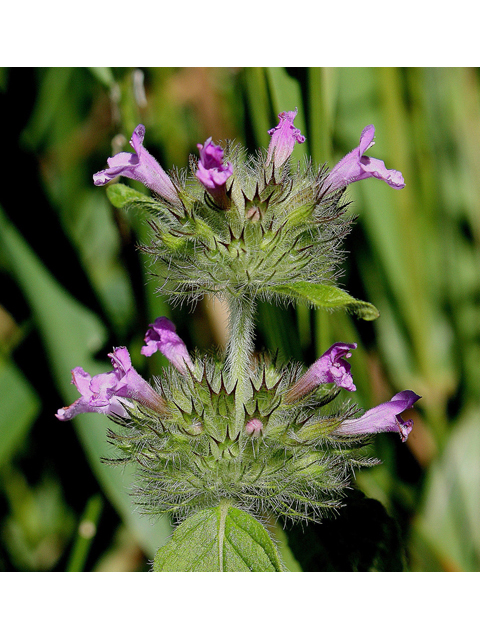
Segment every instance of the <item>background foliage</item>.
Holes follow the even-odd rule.
[[[194,309],[169,309],[149,277],[149,262],[135,247],[148,238],[148,225],[132,213],[113,209],[103,189],[93,187],[92,174],[105,166],[106,157],[127,147],[131,132],[140,121],[147,127],[146,145],[166,169],[185,166],[198,141],[236,139],[253,151],[269,141],[267,130],[277,123],[276,113],[298,107],[296,123],[308,141],[295,147],[294,158],[302,161],[306,154],[331,166],[356,145],[361,131],[368,123],[376,126],[376,145],[371,154],[403,173],[407,187],[398,193],[372,179],[351,185],[349,193],[358,221],[346,243],[343,283],[352,296],[373,302],[382,315],[371,324],[344,315],[259,305],[257,344],[311,364],[334,340],[360,343],[352,361],[358,401],[365,409],[389,399],[399,390],[412,389],[423,396],[412,416],[416,425],[406,445],[390,434],[377,437],[373,452],[384,464],[357,474],[358,493],[354,491],[340,519],[301,531],[276,529],[287,565],[293,570],[355,570],[476,571],[480,569],[480,132],[480,74],[473,68],[46,68],[32,69],[8,68],[0,73],[0,111],[4,125],[4,178],[0,204],[0,570],[94,571],[148,570],[155,551],[172,533],[167,518],[152,523],[138,516],[127,493],[132,475],[100,464],[100,456],[109,454],[104,417],[88,413],[65,425],[53,418],[56,410],[76,399],[69,371],[79,364],[93,375],[109,368],[106,355],[112,346],[127,345],[140,372],[146,376],[161,373],[162,356],[145,361],[139,356],[146,325],[159,315],[170,315],[189,348],[209,349],[225,340],[223,309],[206,302]]]

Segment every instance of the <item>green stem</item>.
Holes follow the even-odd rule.
[[[226,366],[231,386],[236,386],[235,401],[237,421],[237,428],[241,428],[238,423],[244,419],[244,403],[250,394],[249,375],[249,369],[253,352],[254,322],[255,302],[249,297],[237,298],[232,296],[229,301],[229,336],[227,348]]]
[[[99,495],[95,495],[89,499],[81,520],[75,543],[73,547],[67,568],[68,572],[79,572],[83,571],[91,545],[93,540],[103,507],[103,498]]]

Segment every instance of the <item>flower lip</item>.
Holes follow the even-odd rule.
[[[200,159],[198,163],[198,169],[195,175],[199,181],[219,205],[223,206],[226,204],[226,181],[233,173],[233,168],[231,162],[223,163],[224,152],[222,147],[213,144],[211,136],[204,144],[197,144],[199,151]]]
[[[141,353],[148,357],[159,351],[183,374],[187,374],[187,368],[191,370],[194,368],[185,344],[177,334],[174,323],[165,317],[158,317],[150,326],[145,335],[146,346],[142,347]]]
[[[275,127],[269,130],[268,134],[272,136],[269,146],[266,164],[268,166],[273,158],[276,166],[279,167],[284,164],[287,159],[291,156],[296,142],[300,144],[305,142],[306,138],[302,135],[300,130],[292,124],[298,112],[296,107],[294,111],[282,112],[278,114],[279,124]]]
[[[153,191],[165,199],[173,203],[180,202],[175,186],[167,174],[153,156],[144,148],[143,143],[145,135],[145,128],[143,124],[139,124],[133,132],[130,143],[136,153],[121,152],[107,159],[108,168],[94,174],[93,178],[95,186],[103,186],[115,178],[121,176],[140,181]]]
[[[344,359],[352,357],[350,351],[357,348],[357,343],[335,343],[319,358],[285,395],[285,402],[292,403],[303,397],[322,384],[332,383],[351,392],[356,390],[351,373],[351,365]]]
[[[338,162],[327,177],[325,184],[330,190],[336,190],[346,186],[350,183],[369,178],[374,177],[385,182],[394,189],[400,189],[404,188],[405,184],[402,174],[396,170],[390,170],[386,169],[384,162],[375,158],[363,155],[366,151],[374,145],[374,139],[375,129],[374,125],[367,125],[362,132],[360,138],[359,146],[354,149]]]
[[[72,382],[82,396],[69,406],[59,409],[55,416],[62,421],[67,421],[82,413],[94,412],[109,415],[117,415],[121,417],[126,417],[127,413],[124,406],[124,401],[119,400],[115,393],[117,382],[114,372],[98,374],[92,378],[92,377],[80,367],[77,367],[72,370]]]
[[[79,366],[72,370],[72,382],[80,393],[81,397],[68,407],[64,407],[58,410],[56,417],[62,421],[69,420],[81,413],[94,412],[123,417],[127,416],[126,406],[131,408],[132,404],[129,400],[135,400],[147,407],[162,412],[164,408],[164,401],[148,382],[142,378],[131,365],[130,355],[125,347],[117,347],[110,355],[114,371],[98,374],[92,377]]]
[[[401,435],[402,443],[406,441],[413,427],[413,420],[404,421],[400,415],[402,412],[412,408],[413,406],[421,397],[409,389],[398,393],[389,401],[381,404],[367,411],[359,418],[345,420],[333,433],[341,435],[366,435],[375,433],[396,431]]]

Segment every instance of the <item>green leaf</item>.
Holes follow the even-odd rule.
[[[354,313],[363,320],[373,320],[379,317],[379,312],[374,305],[358,300],[354,298],[344,291],[332,285],[327,285],[304,282],[280,286],[272,286],[267,290],[290,296],[299,302],[304,302],[317,308],[336,309],[341,308]]]
[[[59,285],[9,221],[0,208],[0,248],[4,251],[9,267],[28,301],[46,349],[59,390],[68,405],[79,396],[71,383],[70,370],[79,364],[92,375],[108,370],[109,365],[99,363],[93,356],[105,342],[106,330],[96,315],[82,305]],[[129,492],[134,480],[133,469],[108,466],[100,462],[101,457],[110,458],[110,450],[106,441],[106,428],[108,423],[102,415],[90,413],[77,416],[74,420],[73,425],[86,452],[91,467],[105,492],[124,520],[135,533],[146,554],[153,555],[158,547],[165,542],[171,530],[168,518],[161,518],[154,524],[139,514]],[[58,407],[52,407],[52,428],[65,429],[69,426],[55,420],[54,414]]]
[[[185,520],[175,531],[170,542],[158,551],[154,563],[154,571],[197,571],[210,572],[219,571],[242,572],[252,571],[259,572],[282,572],[283,568],[274,544],[264,527],[250,515],[232,506],[226,502],[222,502],[218,507],[201,511]]]
[[[144,203],[151,205],[158,206],[158,202],[154,199],[122,183],[117,183],[109,186],[107,189],[107,195],[113,206],[119,209],[131,204]]]
[[[2,406],[0,413],[0,468],[8,461],[19,447],[39,412],[40,404],[38,397],[21,372],[14,363],[1,357],[0,362],[0,395]]]

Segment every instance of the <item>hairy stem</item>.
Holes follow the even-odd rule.
[[[229,336],[227,346],[227,353],[226,364],[230,382],[232,386],[236,386],[236,402],[237,428],[240,428],[239,423],[244,417],[243,405],[250,394],[249,375],[249,368],[253,351],[254,321],[255,303],[250,297],[236,298],[232,296],[229,300]]]

